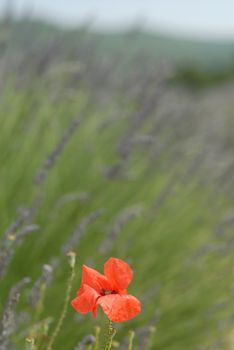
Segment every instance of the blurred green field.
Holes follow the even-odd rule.
[[[81,265],[85,263],[101,271],[105,261],[112,256],[128,261],[134,269],[134,281],[128,291],[143,301],[142,314],[130,322],[120,325],[116,337],[118,341],[123,340],[128,329],[136,329],[135,349],[146,349],[142,343],[146,338],[149,325],[157,325],[151,349],[172,350],[234,349],[233,318],[234,264],[233,247],[233,179],[229,169],[233,155],[233,131],[234,119],[232,94],[234,86],[226,84],[203,91],[190,92],[182,87],[168,85],[167,75],[157,82],[158,72],[153,70],[155,77],[142,73],[137,63],[133,63],[134,75],[118,81],[118,72],[112,72],[107,80],[100,58],[89,63],[90,55],[85,52],[78,60],[58,57],[56,53],[43,64],[28,56],[11,71],[4,60],[2,64],[8,72],[1,84],[0,107],[0,223],[2,238],[7,228],[17,217],[19,208],[37,208],[32,222],[39,225],[39,229],[24,238],[17,248],[5,277],[1,280],[0,297],[0,308],[2,312],[10,287],[27,275],[33,280],[22,292],[17,310],[28,313],[13,335],[11,349],[25,349],[25,329],[47,317],[57,318],[60,312],[69,272],[65,254],[62,248],[83,218],[102,208],[104,212],[87,226],[79,241],[72,248],[77,254],[76,278],[73,290],[73,296],[80,285]],[[88,316],[78,318],[70,307],[67,317],[55,345],[56,350],[74,349],[83,336],[93,332],[94,326],[105,321],[100,309],[96,320]],[[46,291],[43,308],[39,312],[28,305],[27,296],[35,280],[40,276],[42,265],[50,262],[52,257],[60,259],[52,283]],[[62,137],[73,121],[79,119],[80,123],[64,143],[64,149],[59,149],[58,155],[47,168],[45,161],[61,142]],[[40,169],[45,176],[44,182],[34,180]],[[81,66],[87,63],[87,67],[80,73],[76,62]],[[115,227],[116,237],[108,238]],[[222,119],[221,126],[216,127],[220,115]],[[49,336],[55,324],[55,320],[51,325]]]

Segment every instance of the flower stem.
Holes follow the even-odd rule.
[[[94,350],[98,350],[99,349],[99,345],[100,331],[101,331],[100,327],[96,326],[95,329],[95,339]]]
[[[70,261],[69,259],[69,263],[71,270],[70,275],[68,279],[66,292],[64,302],[63,308],[62,310],[56,326],[53,333],[52,334],[47,347],[47,350],[52,350],[54,343],[60,331],[65,318],[67,313],[68,308],[68,304],[70,300],[71,296],[72,284],[75,274],[75,253],[71,252],[68,254]]]
[[[133,331],[129,331],[128,338],[129,336],[129,341],[128,350],[133,350],[133,341],[135,334],[135,332]]]
[[[112,345],[113,339],[116,333],[116,331],[113,327],[112,321],[109,320],[108,326],[108,330],[106,343],[104,349],[105,350],[110,350],[112,349]]]

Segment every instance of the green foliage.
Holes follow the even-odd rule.
[[[172,81],[176,83],[181,83],[188,86],[192,88],[198,88],[196,89],[206,88],[224,83],[228,81],[234,81],[234,67],[229,67],[220,71],[213,71],[215,70],[208,71],[203,69],[199,69],[195,67],[182,67],[177,69],[176,75],[173,77]]]

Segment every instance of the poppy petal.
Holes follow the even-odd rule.
[[[110,284],[107,279],[107,277],[101,274],[97,271],[85,265],[83,265],[82,278],[82,284],[85,284],[93,288],[99,293],[103,290],[101,289],[110,289]]]
[[[110,258],[104,265],[104,272],[108,279],[112,285],[113,289],[117,290],[118,291],[124,290],[127,288],[133,277],[133,272],[130,266],[125,262],[119,259],[114,258]]]
[[[110,295],[103,296],[98,299],[97,302],[102,308],[104,312],[111,321],[116,322],[121,322],[126,321],[134,317],[141,312],[141,305],[140,301],[131,295],[110,294]]]
[[[91,311],[95,314],[97,300],[100,296],[100,295],[96,290],[85,284],[83,284],[81,288],[79,290],[77,294],[77,297],[72,300],[71,304],[76,311],[82,314],[85,314]]]

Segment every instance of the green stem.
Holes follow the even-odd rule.
[[[129,335],[129,341],[128,350],[133,350],[133,341],[135,334],[135,332],[133,331],[129,331],[128,337]]]
[[[112,321],[109,320],[108,326],[108,330],[106,343],[104,349],[105,350],[110,350],[112,349],[112,345],[113,339],[116,333],[116,331],[113,327]]]
[[[101,331],[100,327],[97,326],[95,329],[95,339],[94,350],[98,350],[99,349],[99,345],[100,331]]]
[[[74,263],[70,265],[71,269],[71,272],[68,280],[66,294],[65,296],[63,308],[59,318],[56,326],[53,333],[52,334],[47,347],[47,350],[52,350],[54,343],[60,331],[65,318],[67,313],[68,307],[69,302],[71,298],[72,284],[75,275],[74,266],[75,268],[75,263]]]

